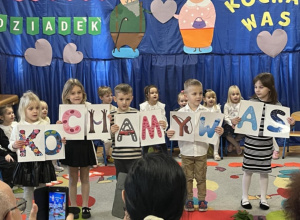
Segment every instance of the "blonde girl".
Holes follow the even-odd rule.
[[[44,101],[41,100],[41,116],[43,120],[44,120],[50,124],[51,124],[50,118],[48,116],[48,104]]]
[[[80,176],[82,199],[82,218],[86,219],[91,217],[90,208],[89,209],[88,204],[90,189],[89,174],[90,166],[97,165],[97,161],[92,140],[83,140],[68,140],[65,147],[65,152],[66,156],[62,163],[68,165],[69,177],[69,191],[71,206],[77,207],[77,203],[76,200],[77,196],[77,192],[78,172],[80,172]],[[83,86],[79,80],[71,78],[65,84],[62,93],[62,98],[63,104],[80,104],[87,105],[91,103],[86,102],[86,94]],[[74,217],[75,219],[79,218],[79,214],[74,212]],[[87,131],[85,126],[85,136]],[[87,111],[85,114],[87,118]]]
[[[220,104],[217,104],[217,99],[216,94],[213,90],[209,89],[205,89],[204,92],[203,97],[204,95],[203,102],[204,100],[204,105],[208,110],[210,112],[221,113]],[[218,141],[214,146],[214,160],[219,161],[221,160],[221,158],[218,153],[220,140],[218,140]]]
[[[24,192],[23,196],[27,203],[25,212],[28,217],[32,207],[33,193],[35,187],[39,188],[45,186],[46,183],[56,180],[56,176],[54,168],[51,161],[43,161],[39,162],[26,162],[18,163],[14,172],[14,184],[20,185],[24,185]],[[19,117],[20,118],[19,125],[42,125],[48,123],[41,118],[41,109],[40,100],[37,95],[30,91],[24,93],[20,100],[18,111]],[[9,148],[11,151],[16,152],[17,150],[25,145],[25,140],[19,140],[18,126],[14,126],[12,132],[10,139]]]
[[[146,101],[140,104],[140,111],[146,111],[157,110],[161,110],[161,116],[163,119],[159,121],[160,126],[165,130],[166,129],[168,125],[166,117],[165,108],[165,104],[162,103],[158,101],[159,99],[159,93],[158,88],[154,85],[149,85],[144,88],[144,92]],[[167,146],[164,144],[160,144],[158,147],[160,151],[167,154]],[[143,155],[148,152],[148,150],[150,146],[147,146],[143,147]]]

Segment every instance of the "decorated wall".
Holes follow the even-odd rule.
[[[129,83],[134,89],[133,108],[144,100],[143,87],[152,83],[159,87],[161,101],[165,103],[167,112],[177,107],[177,93],[183,89],[183,82],[189,78],[197,78],[203,83],[204,89],[210,88],[216,91],[221,106],[226,102],[228,86],[235,84],[240,87],[244,99],[248,99],[253,93],[252,78],[260,72],[270,72],[274,75],[279,98],[283,105],[290,107],[292,112],[300,109],[299,88],[300,81],[299,72],[300,12],[298,0],[175,0],[67,0],[9,0],[0,2],[0,85],[1,93],[22,95],[26,90],[32,90],[48,103],[51,121],[58,119],[58,106],[61,102],[61,91],[66,80],[71,77],[77,78],[84,84],[89,102],[100,103],[96,90],[101,84],[113,87],[120,83]]]

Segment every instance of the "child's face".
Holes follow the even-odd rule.
[[[240,102],[240,94],[238,90],[236,89],[234,89],[231,94],[230,97],[232,103],[236,104]]]
[[[125,112],[129,110],[130,105],[133,98],[132,93],[126,94],[120,92],[115,94],[117,95],[115,97],[114,95],[114,100],[117,104],[119,110]]]
[[[100,96],[100,100],[101,99],[103,104],[111,104],[113,98],[112,93],[107,93],[102,96]]]
[[[183,94],[179,96],[179,98],[178,103],[181,108],[185,106],[186,106],[187,102],[188,102],[187,97]]]
[[[195,109],[198,108],[198,107],[202,101],[203,97],[203,90],[201,86],[189,86],[187,89],[186,94],[186,98],[187,96],[188,103],[191,109]]]
[[[48,105],[46,103],[42,103],[41,106],[41,116],[44,120],[47,116],[48,114]]]
[[[35,102],[33,102],[29,104],[25,110],[25,121],[27,121],[29,123],[33,123],[38,121],[39,119],[40,112],[40,108],[39,103]]]
[[[69,93],[68,98],[72,104],[81,104],[83,99],[83,93],[82,89],[78,86],[74,86],[70,92]]]
[[[4,125],[9,125],[14,121],[15,117],[13,110],[11,107],[9,107],[5,109],[5,112],[3,116],[0,116],[0,118],[3,122]]]
[[[264,101],[268,101],[270,92],[270,89],[269,88],[264,86],[261,82],[260,80],[256,82],[254,86],[256,96],[261,100]]]
[[[216,98],[213,94],[207,93],[209,94],[206,94],[204,99],[206,103],[207,107],[213,107],[216,103]]]
[[[159,97],[158,90],[155,88],[151,88],[148,95],[148,101],[154,103],[156,103],[157,102]]]

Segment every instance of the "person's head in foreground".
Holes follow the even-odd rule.
[[[288,190],[289,198],[285,201],[284,206],[285,213],[288,218],[288,219],[295,220],[300,220],[300,172],[297,172],[291,176],[291,181],[288,185]]]
[[[150,154],[146,154],[145,157],[140,159],[133,164],[126,178],[125,183],[124,190],[122,195],[128,215],[128,219],[135,220],[145,219],[148,215],[148,219],[158,219],[156,217],[166,220],[176,220],[181,218],[186,197],[186,180],[182,169],[176,161],[167,155],[159,153],[152,153]],[[154,218],[149,216],[155,216]]]

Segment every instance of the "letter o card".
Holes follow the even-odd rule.
[[[185,112],[171,111],[170,114],[170,130],[174,130],[175,134],[169,139],[172,140],[178,140],[183,141],[194,142],[194,138],[195,138],[194,134],[195,126],[195,114],[191,112]]]

